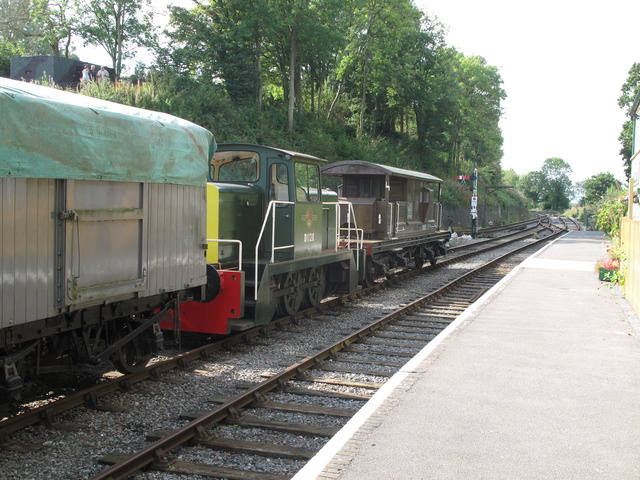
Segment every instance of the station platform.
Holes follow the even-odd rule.
[[[522,263],[454,322],[383,386],[358,414],[295,476],[293,480],[365,480],[556,479],[569,480],[600,479],[623,480],[640,478],[640,343],[638,318],[622,296],[596,277],[595,262],[605,254],[606,238],[599,232],[575,231],[565,235]]]

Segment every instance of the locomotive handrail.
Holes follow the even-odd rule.
[[[363,249],[364,230],[357,227],[357,221],[353,207],[353,202],[339,201],[337,207],[339,211],[342,205],[348,205],[347,220],[347,224],[351,226],[351,219],[353,219],[353,223],[354,227],[340,227],[338,231],[344,231],[348,232],[349,240],[351,237],[351,233],[353,230],[356,234],[356,249]],[[339,224],[338,214],[336,219]]]
[[[346,248],[348,248],[351,243],[351,232],[355,232],[356,236],[355,243],[356,241],[356,250],[362,250],[364,243],[364,230],[357,227],[357,223],[352,202],[340,201],[336,202],[323,202],[323,205],[334,205],[336,210],[336,221],[335,219],[336,234],[335,251],[337,252],[340,241],[340,233],[346,230],[349,240]],[[340,227],[341,209],[342,205],[348,205],[347,220],[347,225],[351,225],[351,219],[353,218],[354,227]],[[359,271],[359,255],[356,255],[356,267]]]
[[[243,250],[242,242],[241,240],[231,239],[206,239],[207,243],[211,242],[222,243],[235,243],[239,244],[239,258],[238,265],[239,263],[238,270],[241,271],[242,269],[242,262],[243,254],[242,256]]]
[[[400,216],[401,208],[401,203],[406,203],[408,202],[403,202],[397,201],[399,202],[395,202],[397,212],[396,215],[396,221],[395,234],[398,235],[401,231],[406,231],[406,227],[400,228],[400,222],[401,214]],[[405,215],[405,223],[406,221],[407,215]]]
[[[257,239],[255,251],[255,261],[256,263],[255,272],[254,297],[257,302],[258,296],[258,269],[259,247],[268,222],[270,212],[271,212],[272,226],[271,237],[272,252],[270,262],[272,264],[275,260],[275,251],[283,249],[294,248],[295,245],[290,245],[275,247],[275,214],[277,205],[295,205],[296,202],[276,200],[271,200],[267,208],[267,211],[259,234]]]

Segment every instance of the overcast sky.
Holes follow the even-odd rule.
[[[546,158],[560,157],[572,166],[574,181],[582,181],[595,174],[610,171],[617,179],[624,180],[618,137],[626,116],[616,103],[633,62],[640,62],[640,2],[636,0],[579,1],[575,0],[538,0],[534,2],[520,2],[512,0],[414,0],[420,9],[437,18],[448,28],[447,43],[468,56],[477,55],[484,57],[489,64],[499,68],[508,97],[504,104],[504,116],[501,122],[504,140],[503,169],[513,168],[519,175],[540,169]]]
[[[499,68],[508,97],[504,104],[504,116],[501,122],[504,140],[503,169],[513,168],[519,175],[540,169],[546,158],[560,157],[572,166],[574,181],[582,181],[597,173],[610,172],[620,180],[624,179],[618,139],[625,116],[616,103],[633,62],[640,62],[640,0],[609,0],[602,2],[570,0],[541,0],[526,3],[513,0],[413,0],[421,10],[440,20],[448,30],[447,43],[468,56],[477,55],[484,57],[489,64]],[[79,52],[80,58],[109,64],[108,58],[98,48]],[[177,4],[189,8],[193,5],[190,0],[153,0],[157,14],[164,13],[166,4]]]

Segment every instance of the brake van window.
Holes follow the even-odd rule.
[[[229,182],[254,182],[258,180],[259,164],[259,156],[256,152],[240,151],[223,151],[221,152],[216,152],[213,157],[210,166],[210,177],[212,181]]]

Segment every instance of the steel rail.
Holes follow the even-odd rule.
[[[276,319],[269,323],[231,335],[219,341],[204,345],[166,360],[155,362],[139,372],[125,375],[72,394],[27,412],[0,421],[0,446],[10,444],[10,434],[39,423],[52,424],[57,416],[69,410],[85,405],[90,408],[99,406],[99,399],[113,392],[130,390],[135,383],[161,378],[163,373],[178,368],[185,368],[190,362],[207,358],[213,353],[226,350],[236,345],[249,343],[253,339],[282,328],[293,323],[298,323],[301,319],[344,304],[349,300],[360,298],[368,293],[385,287],[386,281],[322,303],[314,307],[298,312],[294,315]],[[529,235],[523,235],[505,242],[489,246],[439,261],[435,268],[456,262],[515,242]],[[434,267],[428,264],[420,269],[409,270],[396,276],[398,280],[415,275]],[[498,240],[504,237],[500,237],[492,240]],[[469,247],[470,245],[455,248]]]
[[[519,222],[514,223],[512,224],[495,226],[478,229],[478,236],[489,233],[499,232],[505,230],[512,230],[519,227],[526,226],[532,223],[539,222],[545,219],[548,219],[549,216],[545,214],[535,214],[536,216],[532,218]],[[461,230],[460,233],[465,234],[470,234],[470,230]]]
[[[314,367],[324,360],[383,327],[395,318],[413,311],[425,303],[429,303],[454,287],[474,276],[502,262],[509,257],[564,233],[567,230],[558,230],[550,236],[502,255],[448,283],[435,291],[408,304],[313,355],[288,367],[240,395],[218,406],[164,437],[156,441],[125,459],[120,461],[94,476],[89,480],[115,480],[122,479],[149,466],[169,466],[172,460],[166,455],[172,450],[190,441],[205,441],[208,437],[205,431],[228,417],[233,417],[241,409],[262,398],[265,394],[283,387],[288,381],[304,375],[304,371]]]

